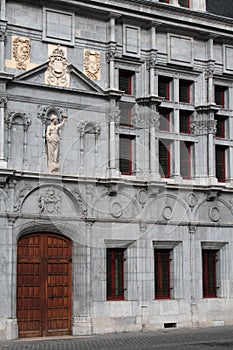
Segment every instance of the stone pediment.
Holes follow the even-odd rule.
[[[65,88],[85,92],[91,92],[95,93],[104,94],[104,90],[91,80],[76,67],[70,64],[67,69],[67,75],[68,77],[66,85],[60,83],[59,81],[51,83],[48,79],[48,62],[47,62],[19,75],[15,76],[14,81],[26,84],[29,84],[45,86],[46,85],[52,88],[53,86]]]

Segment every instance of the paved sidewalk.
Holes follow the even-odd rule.
[[[88,337],[39,338],[29,339],[21,339],[13,341],[0,341],[0,350],[82,350],[122,350],[126,349],[130,350],[157,349],[173,344],[178,346],[180,343],[180,348],[186,348],[182,345],[205,344],[211,347],[214,344],[221,343],[222,345],[219,349],[226,348],[233,349],[233,326],[224,326],[226,327],[221,327],[194,329],[168,329],[151,332],[123,333],[119,334],[111,334]]]

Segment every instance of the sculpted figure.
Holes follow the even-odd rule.
[[[58,163],[59,146],[60,142],[60,130],[61,128],[64,124],[67,118],[67,115],[64,115],[64,118],[61,123],[57,124],[57,116],[53,114],[50,119],[50,124],[47,128],[46,135],[46,139],[48,147],[48,162],[51,163]]]

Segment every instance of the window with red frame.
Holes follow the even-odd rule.
[[[165,100],[170,100],[170,84],[172,79],[169,77],[159,76],[158,79],[158,95],[165,98]]]
[[[225,138],[225,124],[226,118],[225,118],[221,116],[215,116],[216,124],[216,137],[223,138]]]
[[[190,159],[191,149],[192,143],[188,142],[181,142],[180,145],[180,172],[181,176],[185,179],[190,179],[191,167]]]
[[[178,4],[182,7],[184,7],[189,8],[190,6],[190,0],[178,0]]]
[[[122,126],[126,126],[130,127],[132,124],[132,111],[133,105],[130,103],[125,102],[121,102],[119,103],[120,113],[120,125]]]
[[[133,93],[133,79],[134,73],[131,71],[123,70],[119,70],[119,90],[121,90],[125,92],[125,94],[132,95]]]
[[[202,250],[202,257],[203,277],[203,297],[206,298],[216,298],[217,296],[216,274],[216,270],[217,256],[218,250]]]
[[[169,299],[171,298],[170,291],[170,253],[171,251],[167,249],[155,249],[154,252],[155,260],[154,258],[155,266],[154,270],[155,272],[155,299]]]
[[[180,102],[189,103],[191,102],[191,90],[192,82],[187,80],[179,80],[179,100]]]
[[[189,111],[186,111],[180,110],[179,119],[179,129],[180,133],[184,133],[189,134],[190,132],[190,119],[191,115]]]
[[[223,146],[216,146],[215,151],[215,155],[216,173],[216,178],[217,178],[219,182],[225,182],[226,175],[225,162],[225,158],[226,148]]]
[[[215,103],[220,106],[225,107],[225,95],[227,88],[224,86],[215,85]]]
[[[161,177],[165,177],[166,178],[170,177],[170,146],[168,142],[164,141],[159,141],[159,170]]]
[[[170,2],[169,0],[159,0],[159,2],[167,3],[171,3]]]
[[[160,131],[170,131],[170,116],[171,110],[166,108],[159,108],[159,111],[158,109],[160,116],[160,123],[159,127]]]
[[[107,249],[107,300],[124,300],[124,249],[116,248],[111,248]]]
[[[133,153],[132,155],[133,149],[133,139],[135,138],[127,135],[120,135],[119,140],[120,141],[119,146],[119,167],[121,174],[126,175],[131,175],[132,173],[132,159]]]

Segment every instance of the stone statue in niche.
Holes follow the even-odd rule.
[[[64,118],[61,123],[57,123],[57,116],[53,113],[50,118],[50,123],[47,128],[46,133],[47,148],[48,162],[48,169],[50,173],[54,172],[59,170],[59,149],[60,141],[61,129],[65,122],[67,118],[67,115],[64,115]]]
[[[60,214],[61,195],[58,192],[57,194],[53,188],[50,189],[47,189],[46,193],[41,194],[41,195],[39,198],[39,205],[40,213],[42,214],[46,213],[47,214]]]
[[[16,62],[16,67],[19,69],[23,69],[25,70],[29,61],[30,55],[30,40],[26,38],[20,37],[15,37],[13,38],[12,49],[12,53],[14,58]]]

